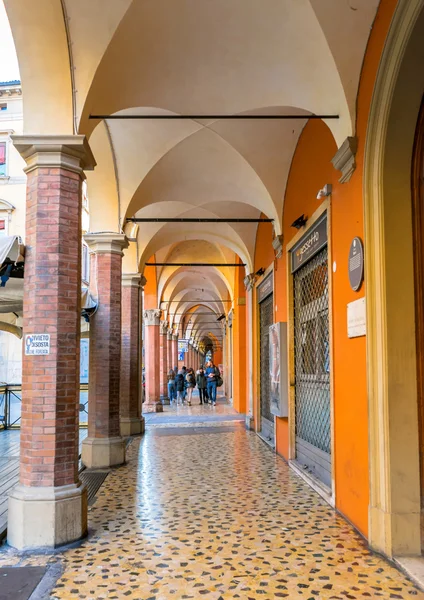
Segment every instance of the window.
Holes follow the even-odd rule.
[[[90,278],[90,259],[88,247],[85,243],[82,246],[82,280],[85,282],[89,282]]]
[[[3,236],[7,235],[6,223],[5,219],[0,219],[0,237]]]
[[[0,177],[5,177],[7,173],[6,172],[6,142],[0,142]]]

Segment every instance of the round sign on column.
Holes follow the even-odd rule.
[[[351,287],[354,291],[358,291],[362,284],[364,273],[364,253],[362,241],[359,237],[355,237],[352,242],[350,247],[348,267],[349,279]]]
[[[26,334],[25,337],[25,355],[46,355],[50,354],[50,334]]]

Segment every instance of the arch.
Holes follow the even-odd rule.
[[[411,207],[411,167],[415,130],[424,89],[424,0],[399,0],[385,44],[376,81],[369,117],[365,154],[364,177],[365,230],[366,246],[368,391],[370,430],[370,489],[369,536],[372,547],[390,556],[420,553],[420,512],[415,325],[413,256]]]
[[[74,134],[72,87],[67,33],[63,16],[62,4],[60,0],[43,0],[37,3],[36,11],[28,0],[5,0],[5,5],[11,28],[18,58],[24,97],[23,107],[24,121],[24,132],[28,134]]]

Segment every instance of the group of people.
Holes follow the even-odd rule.
[[[196,386],[199,391],[199,404],[207,404],[210,402],[214,407],[216,404],[216,400],[218,383],[221,377],[219,369],[210,361],[204,370],[203,365],[195,372],[193,368],[183,366],[179,371],[177,367],[168,371],[168,394],[172,405],[174,403],[183,405],[187,401],[188,406],[191,406],[193,392]]]

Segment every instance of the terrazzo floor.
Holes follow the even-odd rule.
[[[0,566],[62,564],[63,572],[50,595],[52,599],[132,599],[136,600],[197,599],[223,600],[237,598],[244,600],[280,598],[312,600],[320,599],[424,599],[424,594],[386,561],[370,553],[360,536],[255,435],[235,423],[227,428],[218,423],[195,434],[186,428],[152,429],[142,438],[134,439],[128,449],[127,464],[109,474],[89,512],[90,536],[78,546],[50,555],[22,555],[4,546],[0,551]]]

